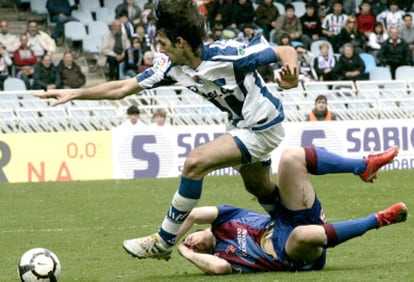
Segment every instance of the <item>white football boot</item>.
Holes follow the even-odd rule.
[[[169,260],[172,252],[173,246],[168,246],[161,238],[158,233],[156,233],[151,235],[144,237],[127,240],[123,241],[123,247],[128,253],[137,258],[140,259],[148,258]]]

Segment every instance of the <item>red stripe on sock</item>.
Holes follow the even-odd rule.
[[[315,148],[311,146],[304,146],[305,153],[306,165],[308,172],[312,174],[316,174],[317,172],[317,156]]]
[[[333,247],[337,245],[337,236],[336,231],[332,224],[323,224],[322,226],[325,230],[325,232],[327,236],[327,242],[325,246],[323,246],[327,248],[329,247]]]

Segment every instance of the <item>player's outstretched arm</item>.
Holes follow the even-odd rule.
[[[49,91],[40,93],[35,93],[35,96],[42,98],[55,98],[56,100],[50,105],[54,106],[65,103],[71,100],[77,99],[88,100],[96,100],[109,99],[111,100],[120,99],[124,97],[138,92],[144,89],[148,89],[154,87],[164,79],[170,68],[171,63],[169,59],[165,54],[157,53],[154,57],[153,66],[137,76],[136,77],[124,80],[107,82],[93,87],[68,91],[62,90]]]
[[[178,252],[184,257],[195,265],[199,268],[205,273],[219,275],[232,273],[232,268],[230,263],[224,259],[223,259],[211,254],[202,253],[198,253],[181,243],[178,247]]]
[[[179,242],[191,227],[195,224],[210,224],[216,219],[218,214],[218,210],[217,207],[213,206],[206,206],[202,207],[194,208],[183,223],[180,228],[177,237],[177,242]]]
[[[296,51],[293,47],[289,46],[274,46],[273,49],[277,56],[279,61],[282,63],[282,67],[279,71],[280,77],[277,81],[280,87],[286,89],[297,87],[298,83],[298,59]]]
[[[112,100],[119,99],[138,92],[144,89],[137,82],[135,78],[131,78],[126,80],[114,81],[107,82],[93,87],[80,89],[68,90],[57,90],[42,92],[35,93],[34,96],[44,99],[51,98],[57,99],[50,105],[54,106],[65,103],[71,100],[79,99],[84,100],[97,100],[108,99]]]

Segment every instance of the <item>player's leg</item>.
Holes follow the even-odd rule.
[[[346,158],[336,154],[317,147],[312,147],[304,147],[306,152],[306,162],[309,173],[319,175],[329,173],[339,173],[350,172],[355,175],[359,175],[363,181],[372,182],[376,178],[376,174],[379,169],[386,164],[391,162],[398,153],[398,147],[394,146],[383,152],[382,153],[372,154],[363,159]]]
[[[275,209],[275,203],[278,202],[279,196],[278,186],[276,186],[271,178],[271,152],[278,147],[284,136],[284,130],[283,126],[279,125],[271,128],[263,132],[256,132],[249,130],[237,129],[230,131],[230,132],[234,137],[242,154],[243,165],[238,169],[242,177],[246,189],[251,193],[257,197],[260,204],[271,215]]]
[[[271,215],[275,209],[275,203],[279,198],[279,192],[278,188],[272,180],[271,177],[270,165],[270,161],[268,162],[258,162],[253,164],[249,164],[243,165],[239,168],[239,171],[243,180],[246,190],[250,193],[256,196],[261,206]]]
[[[169,208],[158,232],[150,236],[129,240],[125,240],[123,245],[125,250],[132,255],[139,258],[156,258],[169,259],[172,247],[175,243],[179,229],[189,213],[197,204],[201,196],[203,177],[211,171],[220,168],[237,165],[241,163],[241,153],[236,143],[231,135],[225,134],[210,142],[202,145],[193,150],[188,156],[184,164],[184,168],[179,187],[173,198]]]
[[[405,221],[407,217],[407,208],[404,203],[397,203],[392,206],[382,211],[375,213],[363,218],[342,222],[338,222],[330,224],[316,225],[305,225],[296,227],[289,236],[285,246],[285,250],[290,259],[294,262],[300,264],[303,262],[311,262],[320,257],[324,248],[333,247],[355,237],[361,236],[368,231],[374,229]]]

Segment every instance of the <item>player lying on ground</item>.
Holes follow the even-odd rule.
[[[214,170],[226,167],[234,167],[238,169],[247,190],[256,196],[265,208],[271,206],[276,190],[270,176],[270,154],[280,143],[285,135],[282,124],[284,114],[281,102],[265,83],[258,72],[257,67],[279,61],[284,65],[280,70],[279,85],[284,89],[298,86],[297,63],[297,53],[291,46],[281,46],[271,47],[263,37],[259,36],[255,38],[247,45],[236,40],[220,41],[205,44],[205,18],[199,14],[196,4],[190,0],[160,0],[154,9],[158,17],[156,41],[164,55],[155,63],[153,67],[131,79],[109,82],[90,88],[77,89],[66,91],[51,91],[35,94],[42,98],[57,98],[52,104],[57,105],[76,99],[119,99],[142,90],[177,83],[206,98],[221,110],[228,113],[230,131],[210,142],[196,148],[186,158],[179,187],[173,198],[165,217],[157,233],[146,237],[123,241],[123,246],[128,253],[139,258],[169,258],[180,226],[192,208],[196,206],[201,196],[203,177]]]
[[[211,228],[189,234],[178,247],[179,253],[206,273],[214,274],[243,273],[262,271],[287,271],[319,270],[324,267],[326,258],[326,248],[333,247],[357,236],[363,235],[366,231],[405,221],[407,216],[407,209],[404,203],[398,203],[382,211],[372,214],[367,217],[343,222],[327,223],[323,210],[309,179],[307,173],[318,174],[344,172],[354,172],[359,168],[358,160],[348,159],[332,156],[328,152],[310,147],[285,149],[281,157],[278,174],[279,184],[279,197],[276,210],[269,216],[243,209],[228,206],[210,207],[201,207],[193,209],[182,226],[179,233],[179,239],[190,229],[193,224],[211,224]],[[386,152],[376,155],[372,155],[367,158],[368,167],[367,171],[376,171],[384,164],[392,160],[398,151],[398,147],[392,147]]]

